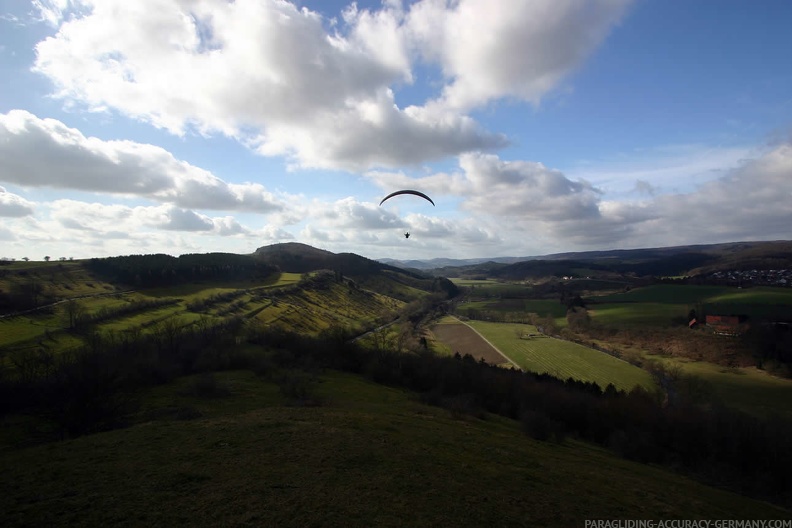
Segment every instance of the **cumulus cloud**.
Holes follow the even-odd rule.
[[[789,237],[789,227],[792,223],[792,144],[782,144],[771,149],[755,159],[747,160],[721,178],[702,185],[696,192],[659,196],[653,204],[657,216],[663,218],[666,228],[699,240],[708,239],[719,242],[739,239],[743,237],[768,239]]]
[[[9,192],[4,188],[0,186],[0,217],[21,217],[31,215],[34,213],[34,204],[23,198],[15,194]]]
[[[329,204],[316,203],[312,217],[320,221],[327,226],[340,229],[349,228],[363,230],[373,230],[394,228],[404,225],[403,221],[392,212],[373,203],[364,203],[356,201],[352,196]]]
[[[159,230],[202,233],[223,236],[250,235],[252,231],[243,226],[231,216],[213,218],[188,210],[168,205],[130,207],[123,205],[108,205],[97,203],[89,203],[61,198],[49,204],[51,218],[65,228],[106,235],[116,238],[120,238],[152,229]]]
[[[575,0],[464,0],[460,1],[426,0],[411,5],[407,25],[425,59],[440,64],[448,81],[438,101],[445,107],[468,109],[502,97],[513,97],[537,103],[592,52],[624,14],[630,0],[594,0],[583,2]]]
[[[137,196],[186,208],[264,212],[273,212],[283,208],[282,203],[260,184],[229,184],[205,170],[175,158],[171,153],[157,146],[129,141],[104,141],[94,137],[85,137],[81,132],[53,119],[42,119],[23,110],[13,110],[6,114],[0,114],[0,180],[28,187],[49,187]]]
[[[484,226],[495,226],[503,240],[523,245],[531,243],[536,246],[570,248],[613,247],[643,247],[730,241],[736,238],[769,239],[788,238],[792,216],[792,144],[782,144],[731,167],[723,167],[722,176],[685,193],[658,194],[650,181],[639,182],[636,188],[646,194],[643,199],[607,200],[599,189],[583,179],[573,180],[558,170],[548,168],[540,163],[525,161],[505,161],[494,155],[468,154],[459,157],[459,172],[435,174],[419,178],[411,178],[403,173],[372,172],[367,175],[383,188],[411,187],[430,192],[456,195],[460,201],[460,208],[475,214],[475,218]],[[413,230],[425,228],[426,233],[441,237],[446,235],[441,224],[416,217],[406,224]],[[433,231],[426,226],[436,225]]]
[[[208,0],[187,3],[176,0],[72,0],[68,17],[59,2],[46,2],[41,15],[59,25],[57,34],[38,43],[35,69],[56,83],[56,96],[98,111],[113,109],[180,135],[192,129],[204,134],[218,132],[239,140],[266,155],[287,156],[301,166],[357,170],[413,164],[475,150],[487,150],[505,146],[507,138],[487,132],[464,111],[497,98],[512,97],[537,102],[595,48],[622,14],[626,0],[558,1],[421,0],[404,9],[400,2],[385,2],[380,10],[359,10],[353,5],[343,12],[343,22],[334,26],[315,12],[281,0]],[[414,68],[420,60],[440,67],[447,81],[421,104],[399,108],[392,89],[415,81]]]
[[[602,193],[584,180],[573,181],[557,170],[548,168],[540,163],[525,161],[504,161],[494,155],[467,154],[460,157],[460,166],[464,172],[470,188],[463,207],[475,212],[486,213],[495,211],[495,215],[518,216],[535,220],[556,221],[575,219],[588,219],[598,216],[597,204]]]
[[[496,155],[469,153],[459,157],[460,172],[436,174],[416,179],[411,178],[403,173],[371,172],[367,175],[384,188],[415,186],[424,191],[459,195],[463,197],[462,208],[474,213],[495,216],[511,216],[534,220],[556,221],[580,218],[587,219],[597,216],[601,192],[584,180],[571,180],[558,170],[548,168],[541,163],[526,161],[503,161]]]

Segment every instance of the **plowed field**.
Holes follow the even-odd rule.
[[[458,352],[462,355],[469,354],[477,360],[484,359],[485,362],[496,365],[509,364],[508,360],[473,330],[464,324],[458,323],[442,323],[434,326],[430,329],[436,338],[444,343],[452,349],[454,353]]]

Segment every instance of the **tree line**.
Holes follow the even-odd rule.
[[[250,256],[225,253],[209,253],[205,254],[188,254],[177,257],[163,254],[133,255],[91,259],[85,264],[89,269],[113,282],[119,282],[140,287],[148,287],[167,286],[179,283],[203,280],[234,279],[246,280],[264,278],[278,271],[277,267]]]

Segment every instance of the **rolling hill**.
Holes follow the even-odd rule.
[[[663,276],[696,275],[723,270],[763,270],[792,268],[792,241],[770,241],[766,242],[741,242],[718,244],[620,250],[610,250],[551,254],[540,256],[457,260],[447,259],[434,259],[430,261],[388,261],[393,264],[426,270],[433,274],[454,277],[495,277],[511,280],[522,280],[553,276],[557,277],[586,275],[602,278],[618,276]]]

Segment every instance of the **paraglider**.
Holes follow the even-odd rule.
[[[409,194],[418,196],[423,198],[430,202],[433,206],[435,205],[432,199],[425,194],[419,191],[413,190],[399,190],[401,191],[396,191],[383,198],[379,205],[381,205],[387,200],[395,196],[400,195]]]
[[[381,206],[387,200],[395,196],[402,195],[414,195],[423,198],[428,201],[434,206],[436,206],[432,199],[425,194],[419,191],[406,189],[402,190],[396,191],[383,198],[379,205]],[[410,232],[405,232],[404,237],[408,240],[410,236]]]

